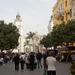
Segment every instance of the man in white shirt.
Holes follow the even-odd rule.
[[[20,60],[21,66],[21,70],[24,70],[25,58],[25,54],[22,53],[20,56]]]
[[[56,59],[57,58],[53,57],[53,53],[51,52],[49,52],[48,57],[46,59],[46,63],[48,67],[47,71],[47,75],[56,75]]]

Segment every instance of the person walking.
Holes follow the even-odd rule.
[[[25,54],[22,53],[20,56],[20,58],[21,70],[24,70],[25,58]]]
[[[19,63],[20,61],[19,54],[16,54],[13,59],[15,66],[15,71],[19,71]]]
[[[46,50],[43,54],[43,61],[44,71],[43,75],[46,75],[47,71],[47,68],[46,59],[48,55]]]
[[[48,67],[47,70],[47,75],[56,75],[56,59],[57,58],[53,57],[53,52],[49,52],[48,55],[48,57],[46,59],[46,63]]]
[[[30,66],[30,70],[33,71],[34,69],[35,57],[33,52],[31,52],[29,56],[29,60]]]
[[[42,62],[41,64],[42,58],[42,53],[38,51],[37,55],[36,53],[37,62],[38,70],[41,66],[42,69]]]

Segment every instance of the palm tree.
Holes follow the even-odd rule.
[[[29,39],[34,38],[32,37],[36,34],[34,32],[30,32],[26,34],[29,35],[25,38]]]
[[[34,32],[31,32],[27,33],[26,41],[27,39],[27,44],[33,47],[33,51],[34,49],[34,45],[33,40],[34,42],[34,37],[32,37],[36,34]],[[32,40],[32,43],[30,43],[30,40]]]

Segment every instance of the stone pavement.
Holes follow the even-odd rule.
[[[18,70],[20,71],[15,71],[14,68],[14,64],[12,63],[7,64],[9,63],[6,64],[2,66],[0,66],[0,75],[43,75],[43,69],[38,69],[40,70],[36,69],[33,71],[31,71],[25,68],[25,70],[24,71]],[[61,63],[57,64],[56,68],[57,66],[57,74],[55,75],[71,75],[69,70],[70,64],[64,63]]]
[[[57,67],[56,71],[57,69],[57,74],[55,75],[71,75],[70,72],[70,65],[72,64],[68,63],[59,63],[59,65],[58,63],[56,67]]]

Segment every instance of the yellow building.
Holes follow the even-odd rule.
[[[53,23],[54,25],[58,25],[62,23],[63,22],[67,23],[69,20],[75,20],[75,0],[57,0],[57,1],[53,9]],[[71,45],[75,46],[75,43],[69,43],[70,47]],[[65,44],[66,44],[66,43],[65,42]]]
[[[57,0],[57,2],[54,7],[53,10],[53,21],[54,25],[61,24],[62,22],[66,22],[65,23],[69,20],[72,20],[73,19],[74,21],[75,17],[75,0]]]

